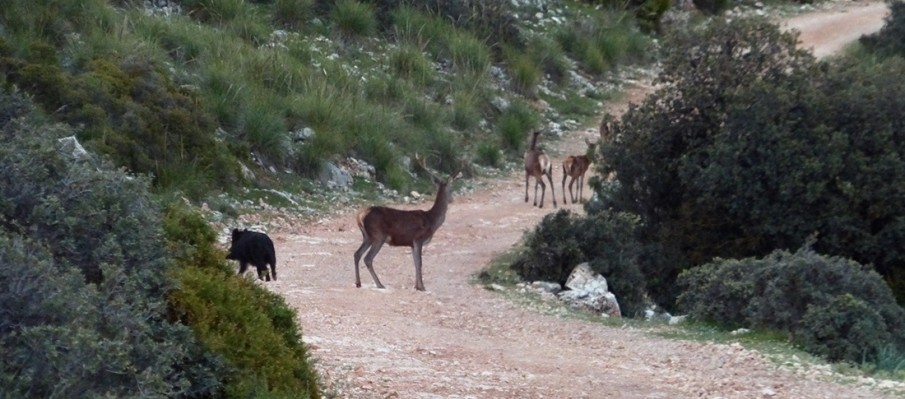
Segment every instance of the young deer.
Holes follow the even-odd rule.
[[[415,268],[415,289],[421,291],[425,290],[422,280],[422,247],[429,243],[434,234],[444,222],[451,195],[451,184],[461,171],[462,167],[443,181],[431,173],[432,178],[437,187],[437,192],[434,204],[429,210],[401,210],[380,206],[373,206],[360,211],[357,216],[357,224],[363,236],[363,242],[354,255],[355,267],[355,287],[361,287],[359,268],[359,262],[363,254],[368,251],[364,261],[377,287],[384,289],[373,267],[373,260],[383,245],[388,242],[390,246],[411,246]],[[426,170],[422,161],[416,158],[421,166]]]
[[[545,196],[546,185],[542,180],[545,175],[550,183],[554,209],[557,205],[552,178],[552,163],[547,155],[536,148],[538,136],[542,133],[539,131],[533,131],[530,146],[524,155],[525,179],[525,202],[527,203],[529,199],[528,189],[529,177],[533,176],[535,179],[535,186],[534,201],[533,205],[538,206],[537,197],[537,192],[538,184],[541,188],[541,198],[539,207],[542,208]]]
[[[565,196],[566,188],[566,180],[569,176],[571,179],[568,186],[568,190],[572,203],[583,202],[583,188],[585,175],[593,159],[597,144],[592,142],[586,138],[585,141],[588,147],[588,149],[585,155],[569,156],[563,161],[563,177],[562,181],[563,199],[564,204],[568,203]],[[575,191],[577,198],[573,192],[573,185],[577,179],[577,183]]]

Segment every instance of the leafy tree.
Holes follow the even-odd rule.
[[[681,270],[708,262],[715,257],[736,258],[765,255],[776,248],[799,248],[811,234],[819,234],[814,250],[874,265],[892,284],[901,281],[905,255],[898,243],[905,234],[905,203],[896,199],[905,196],[904,124],[897,115],[904,106],[905,84],[900,81],[902,63],[886,63],[869,69],[850,64],[833,65],[816,62],[810,54],[796,48],[797,37],[762,19],[744,19],[731,22],[716,20],[697,31],[679,33],[666,46],[663,71],[657,80],[663,87],[638,106],[632,107],[613,128],[615,141],[601,146],[600,176],[615,172],[617,182],[606,191],[598,189],[606,206],[638,214],[642,221],[641,236],[648,248],[660,247],[643,266],[644,275],[661,280],[650,283],[651,295],[660,303],[671,305],[677,294],[673,282]]]

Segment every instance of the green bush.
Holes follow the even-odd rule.
[[[794,253],[776,251],[764,258],[748,258],[740,260],[720,260],[683,272],[677,281],[683,292],[679,297],[679,305],[694,318],[733,327],[747,326],[788,332],[794,341],[808,351],[835,361],[842,360],[854,362],[876,361],[881,351],[890,344],[897,348],[905,348],[905,311],[897,305],[891,291],[878,273],[847,259],[819,255],[809,248],[803,248]]]
[[[47,124],[28,101],[17,95],[1,94],[0,140],[5,144],[0,150],[0,213],[0,297],[5,309],[0,315],[0,378],[6,394],[16,397],[67,397],[208,396],[219,389],[217,374],[222,371],[214,357],[207,357],[186,326],[167,322],[165,295],[172,288],[165,272],[170,260],[164,245],[159,212],[150,195],[148,179],[126,174],[88,155],[73,155],[72,148],[62,148],[56,139],[74,134],[68,126]]]
[[[710,323],[723,325],[729,328],[739,328],[747,325],[748,316],[747,309],[751,301],[755,297],[754,282],[752,275],[753,269],[749,261],[730,260],[718,260],[713,263],[684,271],[677,280],[682,290],[677,302],[681,309],[696,319]]]
[[[864,264],[871,264],[890,282],[901,301],[905,296],[902,267],[905,256],[896,238],[905,234],[905,202],[890,199],[905,196],[905,165],[903,141],[896,139],[905,126],[895,115],[905,106],[905,82],[897,78],[905,69],[905,63],[893,60],[868,66],[843,61],[832,64],[818,64],[808,52],[797,48],[797,38],[763,19],[735,19],[731,22],[715,20],[698,29],[676,33],[664,47],[663,70],[657,81],[664,86],[614,125],[615,141],[601,146],[602,162],[597,164],[599,176],[615,172],[616,190],[599,193],[606,206],[641,215],[644,244],[662,246],[663,259],[647,262],[645,268],[655,301],[669,308],[678,294],[672,282],[681,270],[708,262],[717,257],[728,259],[764,256],[777,248],[799,248],[815,231],[820,233],[814,248],[821,253],[849,258]],[[668,277],[653,283],[652,277]]]
[[[885,23],[879,32],[860,37],[860,42],[870,50],[887,56],[898,55],[905,58],[905,43],[902,39],[905,35],[905,1],[899,0],[886,0],[890,10],[890,14],[886,18]]]
[[[171,205],[167,210],[164,224],[169,250],[178,266],[171,269],[172,278],[178,283],[178,289],[169,294],[170,311],[173,316],[191,327],[202,346],[207,350],[222,356],[229,373],[223,375],[223,391],[228,398],[240,398],[263,395],[291,398],[320,398],[316,373],[312,367],[298,327],[296,312],[286,304],[283,298],[256,284],[252,280],[235,277],[235,267],[226,261],[226,253],[217,246],[217,234],[199,213],[178,205]]]
[[[796,337],[796,341],[806,350],[833,361],[876,361],[881,350],[892,340],[893,336],[883,317],[870,305],[847,293],[838,296],[825,304],[815,305],[809,308],[801,320],[801,331]]]
[[[581,217],[566,210],[561,210],[553,214],[547,215],[525,241],[526,250],[510,266],[524,281],[551,281],[564,285],[575,266],[587,260],[593,270],[607,278],[610,290],[618,299],[623,315],[631,317],[643,314],[645,306],[645,281],[639,267],[639,257],[643,250],[636,238],[637,218],[629,214],[609,212],[601,212],[591,217]]]

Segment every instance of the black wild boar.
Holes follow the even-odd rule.
[[[276,259],[274,246],[272,241],[266,234],[252,231],[234,229],[232,233],[232,240],[227,259],[236,260],[240,262],[240,267],[238,274],[243,274],[247,269],[249,263],[253,264],[257,269],[258,277],[263,280],[270,281],[272,276],[273,280],[277,280],[276,267]],[[268,263],[270,266],[270,274],[267,268]]]

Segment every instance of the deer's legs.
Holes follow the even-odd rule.
[[[525,180],[525,202],[527,203],[529,199],[528,189],[529,185],[529,175],[526,171]]]
[[[375,283],[377,287],[381,289],[385,288],[381,283],[373,267],[373,260],[376,256],[385,242],[385,238],[380,240],[375,240],[371,246],[370,249],[364,259],[365,264]]]
[[[426,291],[422,279],[422,243],[414,242],[413,244],[412,251],[415,268],[415,289],[419,291]]]
[[[554,184],[552,178],[552,168],[547,171],[546,175],[550,184],[551,188],[551,194],[554,208],[558,207],[557,206],[555,194]],[[543,196],[542,194],[541,206],[542,208],[543,202]],[[543,177],[544,176],[541,176],[541,182]],[[542,185],[543,187],[543,183],[542,181]]]
[[[539,186],[541,189],[541,198],[540,202],[539,207],[542,208],[544,203],[545,193],[546,184],[543,182],[542,178],[543,174],[539,177],[535,177],[536,182],[535,186],[534,203],[535,206],[538,206],[537,197],[537,191]]]
[[[573,193],[573,182],[574,184],[576,179],[572,178],[569,183],[568,187],[569,197],[570,198],[572,203],[575,203],[575,197]],[[566,200],[565,191],[563,194],[563,203],[565,204],[569,203]]]
[[[563,203],[566,203],[565,188],[566,190],[566,180],[568,176],[568,173],[564,165],[563,169],[562,190],[563,199]],[[570,195],[571,193],[571,183],[570,181],[569,189]]]
[[[578,194],[577,202],[579,202],[580,204],[583,200],[583,188],[584,182],[583,184],[584,177],[582,174],[578,179],[578,183],[577,190],[576,190]],[[573,203],[575,203],[576,202],[573,198]]]
[[[365,237],[364,241],[354,255],[355,267],[355,283],[356,287],[361,287],[359,268],[359,262],[362,256],[370,245],[370,241]]]

